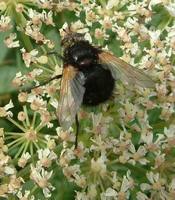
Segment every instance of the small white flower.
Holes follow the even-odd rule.
[[[14,107],[14,105],[11,99],[9,102],[9,103],[4,106],[5,110],[7,111],[12,108]]]
[[[150,183],[151,184],[146,183],[142,183],[140,186],[142,191],[151,190],[155,191],[159,191],[159,192],[160,197],[163,192],[164,192],[165,186],[164,187],[164,182],[163,178],[161,178],[159,173],[154,173],[151,171],[146,174],[146,175]]]
[[[169,185],[169,190],[171,191],[175,191],[175,179],[174,177]]]
[[[16,33],[12,33],[6,38],[5,38],[4,42],[8,48],[15,48],[21,46],[19,44],[19,40],[15,41],[15,40],[17,37]]]
[[[102,113],[97,114],[91,113],[93,126],[93,132],[97,133],[95,134],[99,134],[99,133],[104,137],[105,137],[107,133],[107,129],[108,129],[110,124],[113,120],[113,118],[111,117],[104,117]]]
[[[44,167],[50,167],[50,166],[52,162],[52,160],[56,160],[57,156],[54,152],[48,149],[40,149],[36,152],[38,153],[38,157],[39,159],[38,164]]]
[[[37,12],[37,11],[32,9],[28,9],[28,15],[31,19],[35,18],[39,18],[40,20],[41,14]]]
[[[86,33],[84,37],[85,39],[86,40],[90,42],[88,43],[92,43],[92,38],[90,34],[88,33]]]
[[[164,140],[164,144],[162,145],[163,147],[163,149],[167,148],[171,148],[174,147],[175,143],[175,126],[174,125],[170,125],[169,128],[165,127],[164,130],[165,137]]]
[[[107,168],[106,170],[106,165],[105,161],[106,163],[106,158],[104,156],[102,157],[103,156],[99,157],[96,161],[93,157],[91,160],[91,168],[92,172],[97,173],[101,176],[103,177],[106,173],[107,171],[106,172]]]
[[[126,22],[125,23],[125,27],[132,29],[135,27],[136,23],[138,23],[138,18],[134,17],[130,18],[132,17],[128,17]]]
[[[85,192],[80,192],[76,191],[76,200],[89,200],[89,199]]]
[[[144,142],[146,144],[144,145],[147,150],[152,152],[155,153],[159,150],[164,138],[163,134],[158,134],[156,140],[154,140],[154,135],[150,130],[149,133],[146,129],[145,131],[143,130],[141,135],[140,142],[140,143]]]
[[[98,135],[94,138],[96,139],[91,139],[94,144],[91,145],[90,150],[91,151],[95,151],[93,150],[98,151],[102,153],[105,153],[107,149],[109,146],[106,142],[107,141],[103,141],[105,140],[100,136],[102,135]]]
[[[20,191],[17,193],[17,197],[21,200],[26,200],[24,199],[29,200],[33,200],[36,198],[32,195],[33,196],[30,196],[31,194],[29,190],[25,190],[24,192]],[[23,195],[23,193],[24,193],[24,194]]]
[[[69,181],[74,181],[75,178],[78,177],[81,171],[80,170],[80,165],[76,164],[75,165],[64,167],[63,170],[64,175],[68,178]]]
[[[150,37],[150,41],[152,45],[153,46],[155,42],[157,42],[160,38],[161,31],[159,30],[150,31],[152,30],[148,31]]]
[[[71,24],[71,31],[80,33],[84,34],[88,32],[89,31],[88,28],[85,27],[84,23],[83,23],[79,20]]]
[[[23,154],[18,161],[18,166],[19,166],[23,168],[27,163],[27,162],[31,157],[31,155],[27,152]]]
[[[11,175],[15,174],[16,170],[12,167],[8,166],[5,166],[4,171],[7,175]]]
[[[73,150],[71,149],[70,149],[66,148],[68,149],[63,149],[61,152],[59,160],[60,167],[61,166],[67,167],[71,160],[72,160],[76,158]]]
[[[138,162],[143,165],[146,165],[149,161],[144,157],[147,152],[144,146],[139,146],[138,150],[136,152],[135,146],[132,144],[130,144],[130,148],[129,149],[131,153],[130,156],[131,158],[128,162],[134,165],[137,163],[135,162]]]
[[[37,183],[39,187],[41,187],[43,189],[43,193],[46,198],[50,197],[51,195],[51,190],[52,192],[55,188],[48,182],[52,175],[53,171],[47,172],[49,171],[47,171],[43,168],[40,166],[36,166],[35,168],[32,164],[31,166],[31,173],[30,175],[31,179]]]
[[[150,199],[146,196],[147,195],[141,192],[138,192],[136,197],[137,199],[138,200],[148,200]]]
[[[39,96],[32,94],[31,93],[28,97],[27,102],[31,103],[31,108],[34,110],[45,110],[46,102],[47,101],[42,100],[44,99]]]
[[[64,31],[69,29],[67,28],[69,27],[67,22],[65,22],[62,27],[60,30],[59,28],[59,30],[61,37],[65,38],[63,37],[67,35],[68,34]]]
[[[158,4],[162,3],[162,0],[152,0],[150,1],[149,2],[149,7],[148,5],[149,10],[152,10],[152,6],[154,6]]]
[[[104,194],[106,197],[117,197],[117,193],[118,194],[116,190],[115,192],[115,190],[111,188],[107,188],[107,189]]]
[[[118,0],[108,0],[108,2],[106,6],[106,9],[112,9],[113,7],[118,5],[120,1]]]
[[[9,16],[1,15],[0,20],[0,32],[3,32],[7,31],[12,27],[10,23],[11,22],[11,18]]]
[[[175,17],[175,3],[171,3],[165,6],[165,7],[171,16]]]
[[[4,107],[0,107],[0,117],[8,117],[6,116],[11,117],[13,116],[13,113],[10,111],[8,110],[14,107],[12,100],[10,100],[8,104],[7,103]]]
[[[37,57],[36,57],[38,54],[39,53],[38,50],[34,49],[29,52],[25,52],[27,51],[23,48],[21,50],[23,59],[25,63],[25,64],[28,68],[31,64],[32,63],[37,63]]]
[[[51,11],[50,10],[47,14],[46,11],[43,11],[41,15],[41,18],[43,22],[47,25],[50,25],[55,26],[55,23],[53,21],[53,12]]]
[[[165,158],[166,154],[165,154],[160,151],[154,154],[156,155],[155,159],[155,163],[153,168],[151,169],[155,169],[161,167],[161,164],[162,166],[165,162]]]

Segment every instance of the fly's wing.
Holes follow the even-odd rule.
[[[142,87],[153,88],[154,86],[155,85],[153,80],[147,75],[139,69],[134,67],[120,59],[111,54],[112,53],[106,52],[105,51],[99,54],[99,56],[100,62],[104,68],[106,68],[110,70],[113,77],[116,80],[120,79],[122,82],[126,82],[129,84],[133,84],[138,85]]]
[[[67,130],[72,124],[75,120],[76,113],[77,113],[83,100],[84,93],[85,91],[84,84],[85,78],[83,73],[81,72],[77,72],[75,68],[71,66],[66,66],[63,70],[63,75],[61,83],[60,95],[60,99],[58,107],[58,116],[61,127],[65,130]]]

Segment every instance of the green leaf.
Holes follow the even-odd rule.
[[[0,45],[0,50],[1,48],[0,55],[0,61],[4,61],[3,60],[7,54],[8,50],[9,50],[5,45],[3,41],[4,41],[4,39],[10,34],[7,32],[0,32],[0,42],[1,40]]]
[[[4,66],[6,67],[1,67],[0,70],[0,95],[12,92],[12,91],[16,91],[15,90],[14,86],[13,88],[11,83],[13,79],[14,78],[16,73],[17,73],[17,68],[10,66]]]
[[[148,115],[149,117],[148,118],[150,123],[152,124],[157,122],[160,121],[160,117],[159,119],[161,112],[161,108],[155,108],[153,109],[148,111]]]
[[[121,44],[119,40],[117,40],[114,38],[115,39],[111,40],[110,44],[108,45],[109,49],[117,56],[120,57],[124,54],[123,53],[120,47]]]
[[[62,54],[60,53],[61,51],[60,40],[61,40],[60,36],[57,30],[55,29],[51,29],[46,35],[46,37],[52,40],[53,41],[54,41],[55,46],[55,50],[59,52],[58,53]]]
[[[153,9],[153,10],[155,13],[152,18],[151,23],[150,21],[150,25],[154,26],[159,29],[162,30],[170,24],[173,18],[172,17],[163,5],[157,4],[159,5],[156,5]]]

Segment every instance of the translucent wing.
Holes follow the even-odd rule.
[[[116,57],[110,53],[106,52],[103,52],[99,54],[100,63],[101,63],[103,67],[108,68],[111,72],[114,79],[116,80],[120,79],[121,81],[126,82],[129,84],[133,84],[138,85],[142,87],[146,87],[150,88],[154,87],[154,81],[147,75],[139,69],[134,67],[120,59]]]
[[[77,113],[83,100],[85,89],[83,86],[84,84],[85,78],[82,72],[77,72],[75,68],[71,66],[66,66],[63,70],[63,75],[61,83],[60,95],[60,99],[58,109],[58,115],[60,124],[63,129],[66,130],[70,127],[75,120],[76,113]]]

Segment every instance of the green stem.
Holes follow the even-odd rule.
[[[40,149],[39,144],[38,146],[37,142],[33,142],[34,145],[37,149],[38,151]]]
[[[47,56],[47,51],[42,45],[41,47],[42,52],[43,50],[43,54],[46,54]]]
[[[36,65],[32,65],[35,66],[37,68],[43,69],[43,71],[45,71],[51,74],[55,73],[54,72],[54,71],[50,69],[45,67],[38,64]]]
[[[29,36],[25,35],[25,33],[23,32],[19,32],[20,36],[20,38],[23,42],[24,46],[27,50],[27,51],[31,51],[33,48],[33,46],[30,40]],[[17,25],[19,25],[23,30],[23,26],[24,28],[26,24],[26,20],[24,16],[22,15],[24,14],[18,13],[14,13],[14,18]]]
[[[101,177],[99,175],[98,179],[100,183],[100,187],[103,193],[105,191]]]
[[[30,153],[33,157],[34,154],[33,145],[33,143],[30,143]]]
[[[40,123],[35,129],[36,132],[38,132],[44,127],[46,126]]]
[[[22,40],[24,44],[25,49],[27,49],[27,51],[31,51],[33,48],[33,46],[30,40],[29,36],[25,35],[24,33],[20,32],[20,37]]]
[[[46,145],[44,143],[40,143],[39,147],[40,145],[40,150],[42,147],[42,149],[46,148]]]
[[[51,67],[54,71],[54,68],[57,63],[57,60],[56,62],[54,58],[52,59],[51,57],[49,60],[49,64],[48,62],[50,69]]]
[[[169,24],[169,22],[170,24],[173,19],[173,18],[174,17],[170,16],[165,25],[161,28],[161,24],[157,27],[162,30],[160,31],[162,32],[166,29],[164,28],[168,28],[167,27]]]
[[[38,189],[38,186],[36,184],[30,192],[30,196],[32,196],[34,192]]]
[[[26,128],[25,130],[24,127],[23,127],[18,123],[16,121],[9,117],[7,117],[7,119],[21,130],[24,132],[26,132]]]
[[[30,122],[28,114],[26,104],[24,107],[23,105],[23,109],[26,117],[26,123],[29,128],[30,126]]]
[[[20,136],[24,133],[12,132],[5,132],[5,135],[15,135],[16,137],[16,135]]]
[[[17,153],[14,158],[18,158],[18,157],[21,153],[25,147],[26,143],[23,143],[19,149]]]
[[[21,140],[23,140],[23,137],[21,137],[17,139],[6,145],[9,147],[16,143],[16,144],[21,143]]]
[[[13,139],[17,140],[15,139],[19,137],[18,135],[11,135],[13,136],[9,136],[5,137],[5,140]]]
[[[26,129],[28,129],[28,127],[25,121],[22,121],[23,125],[25,128]]]
[[[32,121],[31,126],[33,129],[35,124],[37,113],[38,112],[34,112],[33,118]]]
[[[11,151],[17,147],[18,146],[22,144],[24,142],[22,141],[21,141],[17,143],[11,147],[9,147],[9,151]]]
[[[29,148],[30,141],[27,141],[25,146],[23,150],[23,153],[22,154],[26,153],[28,146]]]
[[[40,139],[38,140],[44,144],[47,144],[47,141],[43,139]]]

